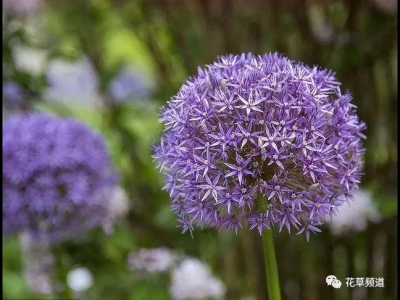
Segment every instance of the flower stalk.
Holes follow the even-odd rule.
[[[278,269],[276,258],[274,244],[272,229],[268,229],[263,231],[262,237],[263,243],[264,260],[266,275],[268,294],[269,300],[280,300],[281,298]]]

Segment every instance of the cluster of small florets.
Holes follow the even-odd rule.
[[[363,151],[361,140],[366,137],[361,133],[366,125],[358,120],[350,93],[341,93],[340,84],[330,71],[308,66],[275,53],[256,56],[249,54],[223,56],[203,70],[199,68],[198,75],[189,79],[175,96],[162,109],[160,121],[164,123],[164,133],[160,145],[156,145],[154,158],[158,166],[166,176],[165,188],[171,195],[173,212],[179,216],[184,231],[193,231],[193,225],[207,226],[236,231],[240,228],[256,229],[260,232],[277,224],[280,230],[284,227],[289,231],[293,227],[306,234],[320,231],[317,227],[341,203],[343,198],[354,190],[360,182]]]
[[[102,225],[108,218],[109,204],[102,195],[116,184],[117,177],[109,159],[104,142],[101,136],[83,124],[72,119],[62,119],[40,114],[30,114],[12,117],[3,125],[3,232],[7,234],[26,232],[39,239],[43,238],[53,241],[60,240],[74,236],[78,236],[86,230],[97,225]]]

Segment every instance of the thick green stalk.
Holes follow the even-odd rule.
[[[266,274],[268,292],[269,300],[281,300],[281,296],[280,289],[278,269],[277,264],[274,246],[274,242],[273,237],[272,230],[264,230],[262,234],[264,254],[264,259]]]

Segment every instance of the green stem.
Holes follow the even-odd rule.
[[[268,291],[269,300],[280,300],[281,298],[278,269],[275,252],[274,245],[272,230],[264,230],[262,234],[264,253],[264,260],[266,272],[267,285]]]
[[[67,300],[71,300],[76,299],[74,296],[72,291],[68,286],[66,281],[68,270],[65,259],[65,254],[61,246],[58,246],[54,247],[53,252],[55,257],[58,276],[56,278],[55,285],[58,285],[62,287],[62,291],[54,291],[54,293],[57,297],[57,299]]]

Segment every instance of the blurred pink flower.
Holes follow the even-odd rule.
[[[6,14],[12,14],[23,17],[35,15],[39,10],[41,2],[40,0],[3,0],[3,9]]]

